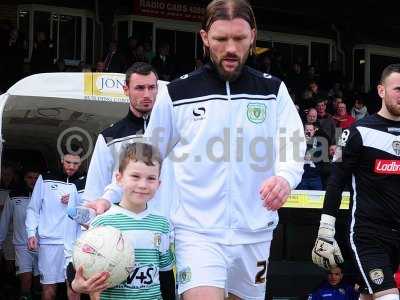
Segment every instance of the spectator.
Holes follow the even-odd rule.
[[[295,189],[302,190],[322,190],[322,186],[319,160],[322,154],[322,145],[316,137],[315,135],[316,131],[315,125],[311,123],[306,123],[304,126],[306,140],[307,142],[307,150],[305,155],[304,170],[301,182],[299,184]]]
[[[313,107],[309,109],[306,115],[306,119],[307,123],[310,123],[315,125],[317,121],[317,110]]]
[[[169,81],[173,79],[174,77],[174,68],[171,56],[170,55],[170,47],[168,43],[162,43],[158,50],[157,54],[154,58],[151,63],[156,70],[158,75],[161,80]]]
[[[359,98],[356,98],[355,103],[351,110],[351,115],[355,120],[359,120],[368,115],[367,107],[364,104],[364,103],[363,99]]]
[[[144,62],[149,63],[149,62],[146,56],[145,50],[143,45],[139,44],[136,48],[136,52],[134,58],[134,62]]]
[[[268,52],[264,52],[266,53],[260,54],[257,58],[257,65],[258,65],[257,69],[262,72],[264,73],[271,74],[271,58],[269,53]]]
[[[8,21],[0,21],[0,54],[1,52],[0,59],[0,94],[4,93],[8,88],[7,81],[8,81],[8,77],[6,72],[7,62],[7,57],[2,53],[6,52],[8,45],[8,38],[9,32],[12,26],[10,22]]]
[[[321,176],[322,188],[324,190],[326,190],[328,180],[332,171],[333,163],[333,158],[335,154],[337,145],[332,144],[334,145],[330,145],[328,149],[328,159],[326,162],[325,160],[321,162],[320,171]]]
[[[31,59],[31,73],[41,73],[48,72],[53,70],[53,60],[55,56],[53,43],[49,40],[44,32],[38,32],[36,40],[33,46],[32,54]]]
[[[306,81],[304,75],[302,74],[301,65],[298,63],[294,63],[291,70],[288,75],[287,83],[289,88],[295,93],[296,97],[300,97],[303,90],[305,89],[306,85]]]
[[[306,80],[313,81],[317,81],[319,79],[320,75],[319,75],[317,70],[315,66],[314,65],[310,65],[309,67],[308,65],[306,76]]]
[[[339,103],[337,106],[337,112],[333,117],[336,123],[336,126],[342,128],[342,129],[346,129],[350,127],[356,120],[350,115],[347,113],[346,104],[344,103]]]
[[[274,54],[274,58],[271,63],[271,72],[270,74],[275,76],[282,80],[286,80],[286,76],[287,76],[284,65],[283,61],[283,57],[281,53],[279,52],[275,52]]]
[[[79,71],[82,72],[91,72],[92,70],[90,65],[85,63],[85,61],[80,61],[78,68]]]
[[[122,56],[118,50],[118,45],[116,41],[112,41],[109,46],[109,50],[107,54],[104,59],[105,69],[106,72],[110,72],[119,73],[123,71],[124,67],[124,60]]]
[[[319,94],[319,87],[316,81],[310,81],[307,86],[306,90],[304,91],[302,96],[303,100],[301,104],[302,111],[303,110],[307,110],[311,107],[315,107],[315,101],[320,97]]]
[[[337,62],[333,60],[330,65],[329,71],[325,72],[321,76],[321,84],[324,89],[328,90],[333,87],[336,83],[342,83],[345,81],[344,80],[340,66]]]
[[[24,53],[24,49],[22,41],[16,28],[13,28],[9,33],[8,44],[4,54],[5,69],[6,75],[8,79],[6,82],[7,87],[11,86],[23,77]]]
[[[357,300],[359,296],[354,287],[349,284],[343,282],[343,275],[342,270],[339,266],[334,268],[327,272],[327,280],[315,291],[311,294],[310,300]]]
[[[327,106],[326,105],[326,100],[323,98],[319,98],[316,102],[317,119],[320,125],[320,129],[321,129],[325,132],[328,137],[329,141],[329,144],[335,144],[336,125],[334,120],[332,116],[327,112],[326,111]]]
[[[63,58],[59,58],[56,63],[55,68],[56,66],[56,72],[66,72],[67,70],[66,63],[65,65],[65,60]]]
[[[337,107],[339,103],[343,103],[344,102],[342,96],[334,96],[333,98],[329,98],[329,100],[327,104],[327,110],[329,114],[334,115],[335,115],[337,111]]]
[[[128,68],[135,62],[136,52],[136,48],[138,44],[138,43],[137,39],[132,36],[130,38],[129,36],[127,43],[127,47],[125,50],[124,54],[126,62],[126,66],[124,67]]]
[[[98,61],[96,65],[95,73],[96,72],[105,72],[105,63],[102,61]]]
[[[315,97],[319,94],[319,86],[316,81],[312,80],[308,83],[308,89],[312,92],[312,96]]]
[[[144,54],[147,60],[147,62],[151,62],[155,56],[155,54],[152,50],[151,42],[149,41],[145,41],[143,45],[144,47]]]
[[[330,97],[343,97],[343,93],[341,83],[339,82],[335,82],[337,83],[334,83],[333,87],[329,90],[328,95]]]

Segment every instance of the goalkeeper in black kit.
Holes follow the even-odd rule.
[[[399,265],[400,259],[400,64],[394,64],[386,67],[382,73],[378,93],[382,100],[382,107],[378,113],[364,118],[356,123],[349,129],[344,131],[340,140],[341,147],[335,155],[336,159],[333,172],[327,187],[317,240],[312,252],[313,262],[326,269],[330,269],[343,262],[343,258],[335,238],[335,222],[345,182],[348,177],[352,175],[352,183],[354,191],[353,202],[351,209],[351,219],[349,231],[350,243],[355,263],[360,274],[360,299],[399,300],[399,292],[395,284],[393,276]]]

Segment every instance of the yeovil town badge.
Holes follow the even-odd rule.
[[[371,281],[377,285],[381,285],[384,279],[384,275],[382,269],[374,269],[369,271],[369,274]]]
[[[400,156],[400,140],[394,140],[392,144],[393,149],[397,156]]]
[[[184,284],[190,281],[191,279],[191,271],[190,267],[187,267],[178,272],[177,280],[179,284]]]
[[[249,120],[250,121],[256,124],[263,123],[266,117],[266,108],[265,104],[259,103],[249,103],[247,106],[247,116]]]

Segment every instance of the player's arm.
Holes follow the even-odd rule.
[[[10,199],[8,195],[6,196],[4,207],[1,214],[0,223],[0,251],[2,250],[2,246],[7,236],[10,223],[12,219],[13,211],[13,206],[14,206]]]
[[[109,195],[103,196],[105,188],[112,182],[114,161],[112,155],[108,146],[107,145],[105,138],[102,134],[99,134],[92,156],[89,167],[85,186],[85,190],[83,194],[83,198],[87,201],[93,201],[97,199],[106,197],[105,199],[113,203],[113,199],[120,196],[120,191],[116,189],[116,196],[111,193]]]
[[[338,213],[345,184],[359,162],[360,153],[362,150],[362,139],[360,134],[356,128],[352,127],[343,131],[339,146],[336,151],[335,155],[332,173],[327,186],[317,239],[314,247],[312,251],[312,259],[314,263],[326,269],[329,269],[344,261],[339,247],[334,237],[335,233],[335,225],[336,217]]]
[[[66,263],[70,262],[72,257],[73,247],[74,243],[76,240],[80,231],[80,225],[72,219],[68,217],[65,224],[64,231],[64,253],[66,261]],[[72,194],[71,192],[70,198],[68,202],[68,206],[67,211],[71,208],[76,206],[80,204],[81,199],[79,194],[76,188],[74,188]]]
[[[156,101],[151,114],[150,120],[145,132],[144,137],[148,141],[159,149],[163,160],[166,158],[173,147],[180,139],[178,132],[175,126],[176,122],[175,123],[174,116],[173,105],[166,86],[163,86],[158,92]]]
[[[34,187],[30,201],[27,207],[25,224],[27,232],[28,240],[28,245],[29,249],[34,250],[37,248],[37,243],[36,234],[39,223],[40,216],[40,212],[44,195],[44,190],[45,186],[41,174],[38,178]]]
[[[109,185],[112,181],[113,176],[114,160],[111,152],[103,135],[99,134],[91,159],[86,180],[85,189],[82,197],[85,201],[85,205],[95,210],[97,214],[103,213],[110,208],[111,204],[121,198],[122,191],[118,185],[114,185],[109,189]]]
[[[276,154],[275,165],[275,176],[269,178],[263,182],[260,191],[260,195],[264,202],[264,206],[273,210],[279,209],[286,201],[290,193],[291,189],[295,188],[300,181],[303,173],[304,157],[306,149],[306,145],[303,126],[299,115],[283,81],[280,85],[277,97],[277,105],[278,109],[277,114],[278,121],[275,142],[275,150]]]

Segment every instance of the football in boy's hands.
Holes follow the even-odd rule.
[[[103,226],[89,229],[88,231],[84,232],[76,242],[73,251],[73,264],[76,270],[79,266],[83,266],[83,276],[87,279],[96,274],[102,272],[109,272],[110,276],[108,280],[109,287],[115,286],[125,281],[134,268],[134,250],[130,240],[119,230],[110,226]]]

